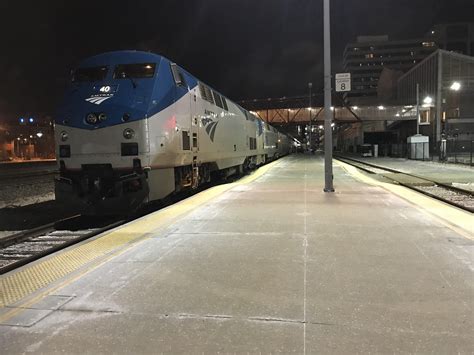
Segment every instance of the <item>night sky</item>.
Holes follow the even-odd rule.
[[[322,89],[322,0],[165,0],[103,1],[73,0],[23,1],[0,0],[0,70],[2,74],[0,81],[0,122],[27,113],[52,113],[69,79],[69,72],[81,59],[101,52],[120,49],[135,49],[151,51],[165,56],[178,63],[200,79],[235,101],[251,98],[294,96],[306,93],[308,81],[312,81],[316,92]],[[389,34],[395,38],[410,38],[423,36],[434,23],[460,21],[474,21],[474,0],[332,0],[332,48],[334,71],[341,66],[343,49],[348,42],[354,41],[357,35]]]

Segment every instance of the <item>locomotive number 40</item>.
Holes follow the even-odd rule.
[[[101,92],[106,93],[110,92],[111,88],[110,86],[103,86],[98,90]]]

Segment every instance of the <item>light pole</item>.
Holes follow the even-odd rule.
[[[325,183],[324,192],[334,192],[333,181],[332,154],[332,129],[331,124],[332,118],[331,105],[332,107],[331,96],[331,55],[330,51],[331,47],[330,40],[330,0],[324,0],[324,79],[324,94],[325,110],[324,108],[325,116],[324,124],[325,130],[324,136],[325,156]]]
[[[310,126],[309,133],[309,146],[310,154],[312,151],[312,83],[310,82],[308,83],[309,93],[309,128]]]

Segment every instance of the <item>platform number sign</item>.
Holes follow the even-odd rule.
[[[335,77],[335,84],[336,92],[347,92],[351,91],[351,74],[349,73],[337,73]]]

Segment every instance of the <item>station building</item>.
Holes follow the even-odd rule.
[[[365,143],[383,145],[383,154],[405,156],[407,149],[407,138],[417,133],[417,127],[416,120],[401,120],[400,118],[408,114],[413,117],[417,104],[417,85],[418,87],[418,107],[420,114],[418,130],[420,134],[429,138],[429,149],[432,156],[442,159],[451,153],[472,161],[474,134],[474,57],[466,55],[439,49],[423,60],[396,80],[392,89],[396,94],[393,99],[401,109],[396,112],[392,120],[388,119],[375,125],[370,122],[362,122],[349,125],[339,132],[337,137],[338,149],[356,151],[356,146]]]

